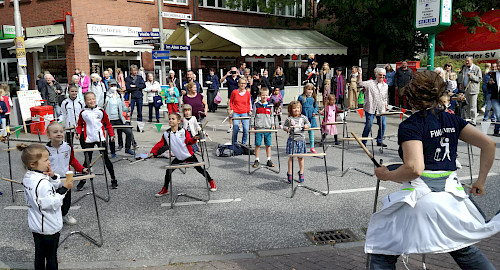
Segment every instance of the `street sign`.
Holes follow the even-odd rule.
[[[164,44],[164,50],[178,50],[182,51],[191,50],[191,46],[189,45],[180,45],[168,44]]]
[[[435,32],[437,30],[438,32],[443,30],[451,25],[452,13],[452,0],[416,0],[416,7],[415,28],[425,33]]]
[[[155,44],[160,43],[160,39],[146,39],[144,40],[134,40],[134,45],[153,44]]]
[[[416,0],[415,15],[415,29],[427,34],[428,34],[428,50],[427,48],[428,59],[427,70],[434,70],[434,65],[435,43],[436,34],[450,26],[452,18],[452,0]]]
[[[160,37],[160,36],[159,32],[138,32],[138,36],[141,37]]]
[[[192,20],[192,15],[190,14],[179,13],[169,12],[162,12],[162,17],[164,18],[168,18],[184,20]]]
[[[169,59],[170,53],[170,51],[153,51],[152,54],[152,58],[155,59]]]

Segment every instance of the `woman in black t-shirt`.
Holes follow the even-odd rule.
[[[372,215],[366,236],[365,251],[371,254],[371,269],[395,269],[395,264],[399,255],[449,252],[462,269],[495,269],[482,252],[471,245],[500,231],[500,214],[487,223],[467,195],[457,177],[456,156],[458,141],[460,139],[481,149],[480,167],[478,179],[472,186],[471,193],[475,195],[484,195],[486,178],[495,157],[495,142],[462,119],[445,111],[439,97],[446,94],[445,83],[435,72],[426,71],[416,74],[406,90],[406,94],[415,113],[409,118],[400,124],[398,132],[398,143],[400,147],[400,154],[404,162],[398,169],[390,171],[384,166],[374,169],[379,180],[388,180],[403,184],[400,190],[383,198],[383,209]]]

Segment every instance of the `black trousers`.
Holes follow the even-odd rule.
[[[125,142],[125,150],[129,150],[131,148],[132,136],[132,128],[126,128],[122,129],[117,129],[117,133],[118,145],[123,148],[123,142],[122,135],[124,132],[126,137]],[[110,141],[110,148],[111,154],[115,154],[115,149],[116,143],[112,141]],[[110,120],[111,125],[123,125],[122,121],[120,120]]]
[[[208,110],[211,111],[216,111],[218,105],[214,102],[214,100],[217,94],[218,90],[214,90],[210,89],[207,92],[207,96]]]
[[[69,145],[73,146],[74,140],[73,140],[75,133],[72,131],[68,131],[70,132],[66,132],[66,141]]]
[[[176,158],[172,161],[171,165],[173,165],[183,163],[195,163],[199,162],[195,155],[192,156],[184,160],[180,160]],[[170,184],[171,179],[171,175],[175,169],[171,170],[172,169],[168,169],[166,172],[165,177],[164,187],[168,189],[168,185]],[[194,167],[198,173],[199,173],[205,177],[204,171],[202,167],[201,166],[198,166]],[[209,174],[206,170],[207,180],[209,182],[213,180]]]
[[[83,134],[80,138],[80,143],[83,149],[90,148],[92,148],[96,146],[105,148],[106,149],[100,153],[104,155],[103,156],[104,160],[106,169],[107,169],[110,175],[112,180],[116,180],[114,172],[114,168],[112,163],[109,158],[108,154],[107,145],[105,141],[101,142],[95,142],[87,143],[84,141]],[[92,163],[92,158],[93,152],[85,152],[88,156],[88,161]],[[85,159],[85,161],[83,165],[86,169],[90,165],[87,163],[87,159]]]
[[[59,232],[53,235],[44,235],[36,233],[33,233],[34,240],[35,244],[35,270],[58,270],[57,254],[57,250],[60,236]]]
[[[61,205],[62,216],[66,216],[70,208],[71,204],[71,189],[69,189],[66,193],[65,198],[64,196],[62,207]]]

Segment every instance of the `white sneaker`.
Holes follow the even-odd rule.
[[[227,133],[232,133],[233,130],[232,125],[227,131]]]
[[[63,216],[63,222],[69,225],[76,225],[77,221],[76,219],[69,215],[65,215],[67,216]]]

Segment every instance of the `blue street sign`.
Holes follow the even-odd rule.
[[[138,36],[141,37],[160,37],[160,33],[158,32],[138,32]]]
[[[170,53],[170,51],[153,51],[152,54],[152,58],[155,59],[169,59]]]
[[[167,50],[177,50],[184,51],[191,50],[191,46],[183,45],[166,44],[164,44],[164,49]]]

